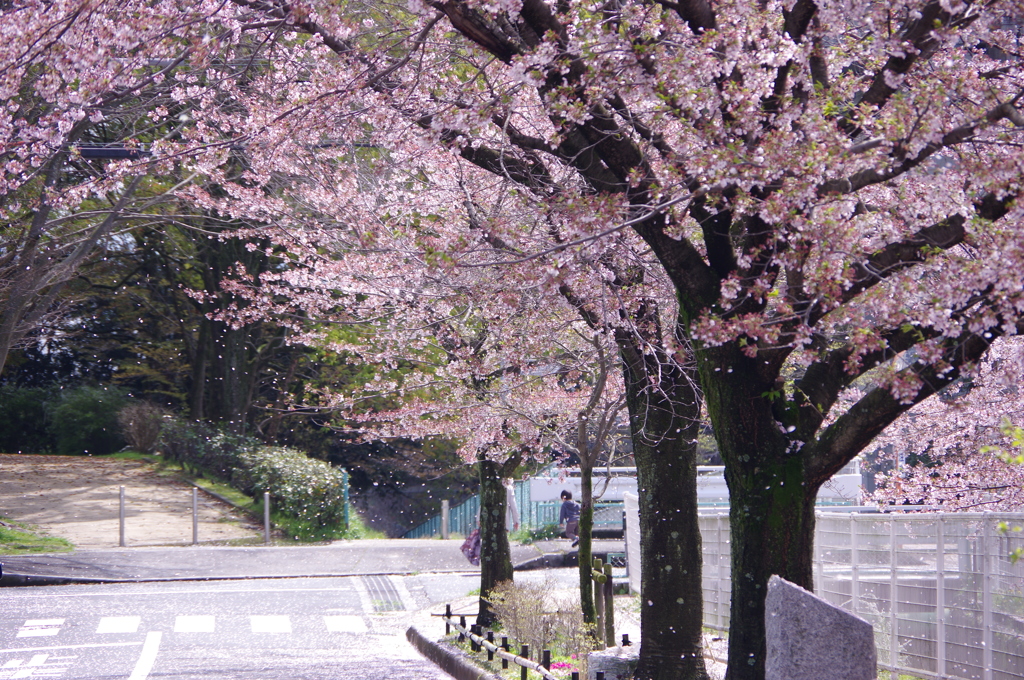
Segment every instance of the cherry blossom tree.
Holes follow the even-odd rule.
[[[1007,424],[1024,421],[1024,403],[1018,381],[1022,345],[1019,337],[999,339],[974,371],[908,411],[887,428],[873,444],[884,452],[882,459],[891,458],[893,465],[891,471],[879,475],[880,487],[872,496],[881,505],[902,506],[906,504],[936,506],[947,511],[984,509],[1014,512],[1024,506],[1024,468],[1004,453],[1013,449],[1015,429]]]
[[[239,8],[263,19],[246,25],[284,39],[266,53],[276,65],[246,83],[222,83],[222,100],[254,102],[249,106],[206,110],[202,134],[210,144],[233,138],[247,143],[246,175],[230,189],[231,199],[301,240],[301,214],[327,216],[370,250],[386,230],[416,228],[416,248],[404,253],[435,268],[532,265],[510,287],[536,289],[570,305],[595,328],[612,324],[625,369],[625,387],[637,454],[647,551],[662,558],[644,566],[645,597],[654,611],[699,607],[700,592],[666,598],[679,574],[693,574],[679,543],[667,539],[669,521],[696,526],[689,486],[699,383],[725,465],[731,500],[733,590],[728,679],[755,679],[764,676],[764,592],[771,573],[810,588],[815,494],[821,485],[906,411],[968,373],[998,337],[1019,332],[1024,287],[1019,209],[1021,65],[1016,53],[1021,7],[915,0],[888,2],[653,3],[430,0],[405,9],[237,0]],[[682,645],[643,656],[638,677],[704,678],[703,666]],[[380,259],[378,271],[401,277],[406,261]]]
[[[186,7],[170,2],[91,3],[80,0],[21,0],[0,4],[0,142],[0,329],[0,371],[10,350],[56,313],[68,283],[84,263],[107,247],[117,247],[117,238],[130,226],[174,219],[174,191],[197,176],[204,153],[188,141],[188,130],[195,126],[196,112],[209,103],[195,97],[199,81],[241,77],[251,65],[210,61],[228,55],[234,33],[234,7],[217,2],[196,2]]]

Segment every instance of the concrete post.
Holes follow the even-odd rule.
[[[450,500],[442,500],[441,511],[441,538],[447,540],[450,534],[449,530],[450,514]]]
[[[119,547],[126,547],[125,530],[125,519],[126,515],[125,510],[125,486],[119,486]]]
[[[266,546],[270,544],[270,531],[271,527],[270,516],[270,493],[265,491],[264,494],[264,537]]]

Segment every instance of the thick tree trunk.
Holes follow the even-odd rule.
[[[807,482],[800,444],[789,439],[784,421],[786,415],[773,411],[776,386],[759,377],[757,360],[746,356],[736,347],[727,345],[698,352],[702,389],[726,470],[725,475],[730,495],[731,562],[732,582],[727,680],[763,680],[765,676],[765,596],[769,577],[775,573],[809,590],[812,586],[812,564],[816,486]]]
[[[812,563],[814,528],[814,493],[809,496],[802,491],[798,457],[793,456],[795,464],[783,461],[764,462],[758,467],[747,465],[728,474],[731,497],[743,497],[743,502],[730,504],[732,591],[730,618],[728,668],[725,680],[763,680],[765,676],[766,641],[765,634],[765,597],[769,578],[775,574],[812,591]]]
[[[584,623],[596,625],[597,620],[592,581],[592,545],[593,513],[594,509],[592,476],[593,466],[586,463],[581,456],[581,495],[580,499],[581,509],[578,528],[579,539],[578,552],[578,561],[580,585],[580,597]],[[596,637],[600,639],[603,635],[603,631],[596,631]]]
[[[479,607],[476,624],[484,626],[492,626],[497,620],[488,598],[492,590],[500,583],[513,580],[513,573],[509,543],[506,528],[506,492],[502,482],[504,465],[481,456],[479,460],[480,470],[480,526],[481,548],[480,560],[481,572]]]
[[[700,406],[692,379],[662,357],[653,357],[623,346],[627,397],[638,477],[641,541],[641,644],[639,664],[634,677],[640,680],[707,680],[702,643],[703,611],[702,586],[702,553],[697,511],[696,480],[696,444],[699,424]]]

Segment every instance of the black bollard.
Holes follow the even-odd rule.
[[[524,644],[522,647],[520,656],[525,659],[529,660],[529,645]],[[527,680],[527,676],[528,670],[526,666],[521,666],[521,680]]]
[[[447,603],[445,611],[445,635],[450,634],[451,630],[450,622],[449,621],[452,615],[451,609],[451,605]]]
[[[623,647],[632,645],[631,644],[628,634],[623,634],[622,637],[622,645]]]
[[[503,635],[502,638],[502,642],[501,646],[507,654],[510,649],[510,645],[508,639],[508,637]],[[507,670],[508,666],[508,661],[506,658],[502,658],[502,668]]]
[[[542,650],[542,659],[541,664],[545,669],[550,670],[551,664],[551,654],[550,650]]]
[[[493,631],[489,630],[487,632],[487,640],[492,646],[494,643],[494,635]],[[488,661],[492,661],[494,657],[493,651],[489,646],[487,649],[488,657]]]
[[[460,625],[461,627],[459,636],[458,641],[462,643],[465,639],[465,634],[461,631],[465,630],[466,624],[466,616],[460,616]]]

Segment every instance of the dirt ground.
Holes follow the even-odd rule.
[[[125,538],[127,546],[179,545],[192,543],[192,486],[173,475],[161,475],[141,462],[80,457],[17,455],[0,454],[0,516],[35,526],[39,532],[69,540],[80,550],[119,547],[119,487],[124,485],[126,496]],[[198,540],[203,543],[262,538],[262,528],[240,512],[200,490],[198,497]]]

